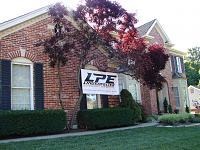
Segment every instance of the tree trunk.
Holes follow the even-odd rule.
[[[157,108],[158,114],[162,113],[160,111],[160,107],[158,94],[158,89],[156,87],[156,96],[157,104]]]
[[[77,110],[80,103],[82,99],[83,95],[81,84],[81,71],[82,65],[80,65],[80,68],[79,66],[77,74],[78,82],[79,94],[79,98],[76,103],[72,113],[72,116],[70,122],[70,129],[74,128],[73,127],[73,126],[75,119]]]
[[[58,96],[60,105],[63,110],[64,110],[64,106],[62,100],[62,82],[60,68],[60,63],[58,63],[57,67],[58,75],[59,83],[59,87]]]

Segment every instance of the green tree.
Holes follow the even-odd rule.
[[[185,64],[186,73],[188,81],[188,86],[191,85],[196,85],[200,84],[199,82],[200,80],[200,47],[195,47],[188,50],[188,57],[186,58],[187,62]]]

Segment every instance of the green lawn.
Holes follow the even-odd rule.
[[[118,150],[116,149],[125,150],[166,150],[200,150],[200,127],[176,128],[164,128],[148,127],[146,128],[141,128],[122,131],[119,131],[99,134],[86,136],[76,137],[70,137],[54,139],[22,142],[3,144],[0,145],[0,150],[59,150],[104,150],[111,149]]]

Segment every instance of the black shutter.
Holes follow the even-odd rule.
[[[181,64],[182,72],[185,73],[185,67],[184,62],[182,57],[180,57]]]
[[[173,56],[174,62],[174,69],[175,67],[174,71],[177,72],[178,72],[177,61],[176,56]]]
[[[176,71],[175,64],[174,56],[171,56],[171,61],[172,73],[174,73]]]
[[[11,108],[11,61],[9,60],[0,60],[0,110],[10,110]]]
[[[87,110],[87,105],[86,94],[83,94],[82,101],[81,99],[80,106],[80,110]]]
[[[101,100],[103,108],[108,108],[108,95],[101,95]]]
[[[43,78],[43,64],[39,63],[35,63],[34,66],[34,86],[35,102],[35,108],[38,109],[44,109],[44,85],[43,81],[44,83]]]

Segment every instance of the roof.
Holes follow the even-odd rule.
[[[143,37],[155,38],[151,36],[150,33],[151,32],[153,28],[157,28],[156,29],[162,38],[166,45],[170,46],[170,47],[174,45],[171,42],[171,41],[165,32],[157,19],[153,19],[153,20],[146,23],[138,27],[137,29],[139,33],[139,34],[142,38]]]
[[[15,18],[4,22],[2,23],[0,23],[0,31],[2,31],[8,28],[12,27],[16,25],[24,22],[30,19],[34,18],[43,14],[47,13],[48,10],[51,5],[49,5],[44,7],[43,7],[36,10],[32,11],[28,13]]]
[[[187,88],[193,88],[199,90],[200,90],[200,86],[193,86],[191,85]]]
[[[170,50],[170,54],[175,55],[181,56],[182,57],[186,57],[187,56],[187,52],[184,52],[173,48],[171,49]]]
[[[21,29],[34,23],[42,20],[48,17],[49,17],[47,13],[49,9],[52,5],[48,5],[48,6],[43,7],[28,13],[15,18],[4,22],[2,23],[0,23],[0,39],[5,36],[16,31]],[[68,16],[67,14],[66,18],[76,29],[80,30],[79,25],[78,27],[78,23],[73,17],[73,12],[71,8],[67,7],[66,8],[68,12]],[[97,46],[100,51],[104,52],[106,48],[107,47],[103,45],[99,45]],[[107,53],[106,55],[108,55]]]
[[[148,22],[138,27],[137,28],[138,31],[140,36],[145,36],[148,32],[149,30],[153,25],[156,20],[156,19],[153,20]]]

